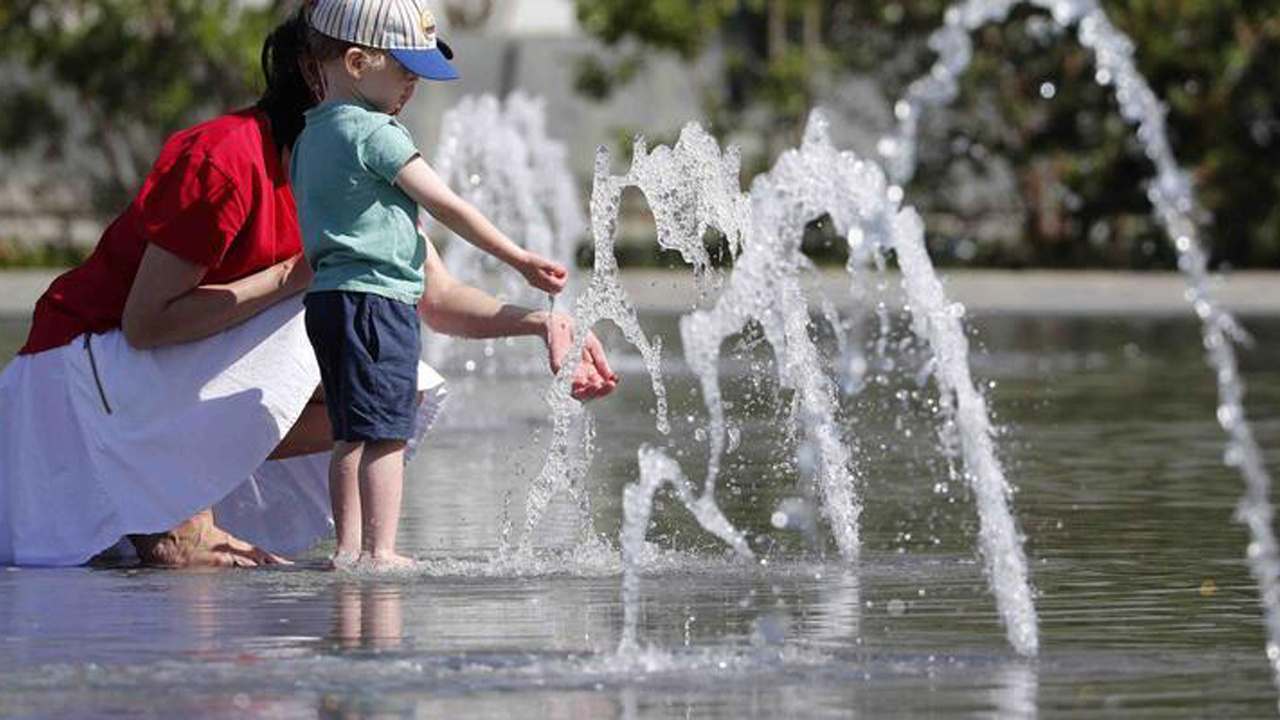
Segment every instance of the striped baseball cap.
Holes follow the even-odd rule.
[[[386,50],[412,73],[430,80],[455,80],[460,76],[449,60],[454,56],[449,46],[437,37],[435,17],[422,0],[315,0],[308,15],[311,27],[328,37],[368,47]]]

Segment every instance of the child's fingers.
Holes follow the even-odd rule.
[[[579,365],[575,370],[572,377],[572,386],[581,387],[588,384],[588,378],[585,366]]]
[[[539,274],[546,278],[553,280],[562,284],[567,280],[567,271],[565,267],[553,261],[547,260],[543,260],[538,267]]]
[[[574,383],[571,389],[571,396],[578,400],[587,400],[594,399],[606,394],[605,385],[597,378],[593,378],[591,381],[585,380],[579,383]]]
[[[603,348],[597,337],[592,332],[587,339],[584,348],[584,354],[587,360],[592,363],[601,376],[608,380],[616,382],[619,377],[612,371]]]
[[[538,266],[544,271],[557,276],[563,276],[567,274],[566,268],[559,263],[553,260],[545,258],[538,258]]]
[[[539,284],[538,285],[539,289],[553,293],[558,293],[566,286],[567,278],[563,275],[557,276],[544,268],[538,275]]]

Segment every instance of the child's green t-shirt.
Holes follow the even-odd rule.
[[[353,102],[327,102],[306,112],[306,126],[296,141],[291,160],[291,182],[297,206],[305,254],[315,273],[310,292],[333,290],[368,292],[409,303],[417,303],[424,290],[425,242],[417,235],[417,204],[393,182],[398,172],[419,153],[408,131],[392,117]]]

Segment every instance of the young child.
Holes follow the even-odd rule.
[[[561,291],[566,281],[566,268],[520,248],[442,182],[419,154],[408,131],[393,118],[410,99],[418,77],[434,80],[456,80],[449,48],[437,39],[434,17],[419,0],[317,0],[310,9],[311,45],[320,104],[306,113],[306,126],[292,150],[291,177],[307,259],[314,270],[314,280],[305,299],[307,332],[317,356],[335,444],[330,469],[330,488],[337,538],[334,567],[357,563],[384,570],[411,567],[414,561],[397,553],[395,544],[402,493],[404,449],[415,417],[420,335],[416,306],[424,290],[425,242],[415,225],[420,205],[463,238],[518,270],[532,286],[552,294]]]

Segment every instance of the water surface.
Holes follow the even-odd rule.
[[[728,465],[717,498],[765,561],[754,567],[734,562],[675,502],[660,496],[650,537],[655,547],[643,585],[640,657],[616,656],[621,621],[619,555],[611,546],[573,548],[573,519],[567,505],[554,511],[536,540],[543,549],[531,561],[494,561],[505,512],[519,528],[524,484],[538,471],[549,432],[540,376],[455,372],[448,416],[409,470],[402,548],[431,560],[426,574],[405,578],[361,578],[319,571],[316,553],[295,569],[235,572],[168,572],[128,569],[0,570],[0,715],[27,717],[608,717],[947,716],[1072,717],[1263,716],[1276,713],[1254,587],[1243,562],[1247,533],[1230,518],[1241,488],[1239,477],[1220,463],[1224,440],[1214,420],[1215,387],[1202,361],[1198,328],[1191,318],[976,318],[974,371],[988,387],[1038,597],[1043,649],[1038,660],[1023,660],[1009,648],[975,554],[976,513],[963,483],[950,479],[922,393],[909,378],[917,353],[904,347],[892,369],[875,364],[866,391],[845,401],[844,424],[857,449],[866,498],[863,562],[847,567],[822,529],[810,535],[776,530],[769,520],[781,501],[807,496],[781,429],[786,396],[744,359],[731,363],[724,382],[742,438]],[[704,461],[695,436],[702,417],[693,378],[681,369],[673,318],[649,315],[641,323],[664,338],[672,395],[673,437],[653,430],[652,400],[639,358],[615,352],[625,382],[616,396],[595,404],[600,447],[591,473],[593,524],[609,543],[619,529],[621,487],[636,476],[635,449],[642,441],[669,445],[695,479]],[[1246,322],[1260,342],[1242,357],[1250,390],[1247,405],[1272,470],[1280,466],[1280,318],[1253,318]],[[0,323],[0,355],[7,358],[22,341],[24,322]]]

